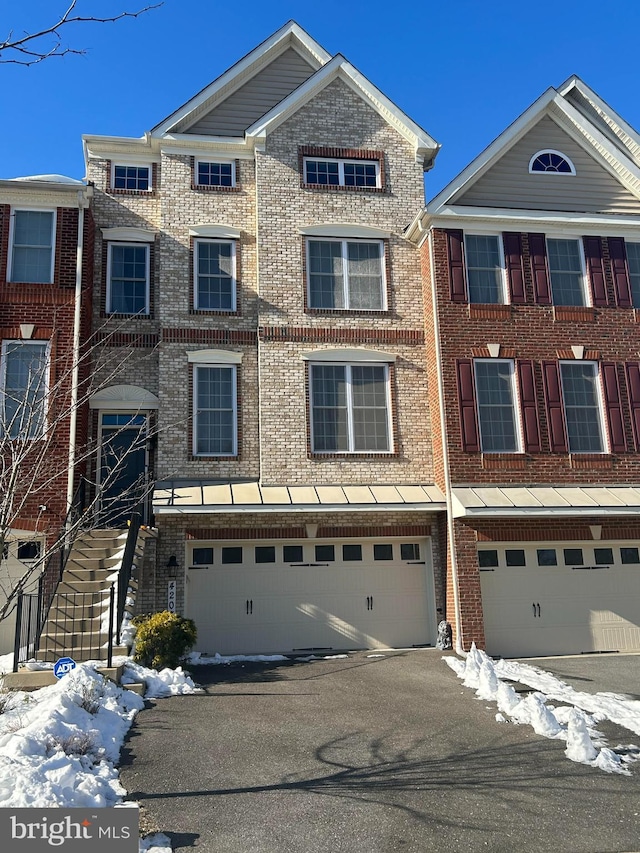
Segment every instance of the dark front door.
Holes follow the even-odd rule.
[[[121,526],[131,517],[131,513],[145,497],[147,482],[146,415],[112,414],[102,414],[100,485],[100,524],[107,526]]]

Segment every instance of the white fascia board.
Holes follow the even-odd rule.
[[[550,228],[556,230],[579,231],[588,234],[624,236],[628,234],[637,240],[640,232],[640,214],[636,217],[612,214],[587,214],[571,212],[548,211],[502,208],[479,208],[453,205],[443,207],[437,215],[420,214],[420,240],[424,240],[424,235],[432,228],[454,228],[477,227],[484,222],[487,227],[504,228],[508,230],[525,230],[529,228],[536,230],[546,230]]]
[[[452,514],[454,518],[470,517],[499,518],[510,518],[533,517],[539,518],[564,517],[637,516],[640,511],[640,507],[618,506],[607,507],[603,506],[581,507],[570,506],[562,507],[533,507],[529,506],[517,507],[464,507],[457,499],[452,498]]]
[[[173,127],[187,118],[190,114],[197,113],[205,104],[213,106],[214,97],[225,90],[225,97],[229,96],[271,60],[291,46],[300,45],[304,51],[297,50],[313,65],[320,67],[331,59],[330,55],[298,25],[291,21],[247,54],[240,60],[152,129],[151,134],[155,137],[164,135]]]
[[[236,505],[210,505],[174,506],[154,502],[153,509],[155,514],[170,515],[221,514],[301,514],[316,513],[391,512],[438,512],[446,510],[446,503],[411,503],[375,504],[371,503],[363,504],[302,504],[298,505],[278,504],[268,505],[258,504]]]
[[[580,78],[574,75],[561,86],[558,90],[562,96],[568,94],[571,89],[575,88],[586,100],[590,101],[621,130],[626,134],[640,147],[640,134],[618,113]]]
[[[393,127],[419,151],[426,151],[425,159],[433,160],[440,146],[437,142],[407,116],[349,63],[341,54],[337,54],[334,58],[245,131],[247,138],[263,138],[269,132],[275,129],[335,79],[340,77],[361,97],[369,103],[387,123]]]
[[[555,89],[549,88],[510,125],[437,195],[427,203],[426,211],[430,213],[439,213],[442,207],[456,194],[476,181],[510,148],[530,129],[542,115],[544,110],[557,94]]]

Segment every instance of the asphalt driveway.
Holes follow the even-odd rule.
[[[363,651],[344,659],[282,664],[199,667],[193,673],[206,690],[203,694],[156,701],[139,714],[125,750],[121,778],[132,799],[140,800],[153,827],[171,836],[175,850],[227,853],[384,853],[388,851],[451,851],[614,853],[640,850],[640,770],[631,777],[611,776],[565,759],[562,742],[542,739],[528,727],[495,722],[495,705],[475,699],[433,649],[369,657]]]

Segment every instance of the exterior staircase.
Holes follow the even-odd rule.
[[[111,655],[126,655],[130,651],[126,646],[117,644],[120,627],[118,620],[119,611],[132,612],[137,586],[137,574],[142,561],[145,539],[151,533],[144,528],[139,529],[134,545],[131,575],[126,578],[121,571],[129,532],[128,528],[114,529],[94,529],[82,534],[74,541],[59,582],[57,586],[41,633],[37,659],[43,661],[56,661],[62,657],[71,657],[78,663],[90,660],[110,660]]]

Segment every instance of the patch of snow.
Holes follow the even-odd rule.
[[[565,753],[572,761],[590,764],[597,758],[597,751],[591,740],[588,732],[584,714],[581,710],[574,708],[569,715],[567,731],[567,745]]]
[[[372,654],[365,656],[368,658],[383,658],[387,656],[383,654],[382,654]]]
[[[499,712],[495,714],[495,718],[496,722],[506,722],[506,718],[500,713]]]
[[[179,667],[175,670],[165,668],[160,671],[144,667],[131,661],[127,661],[121,681],[126,684],[141,683],[145,685],[145,698],[165,698],[170,696],[191,694],[202,692],[188,675]]]
[[[286,656],[278,654],[272,655],[230,655],[224,656],[217,653],[213,656],[203,654],[199,652],[194,652],[187,656],[187,661],[192,665],[210,665],[225,664],[241,662],[256,662],[263,663],[283,661],[289,660]]]
[[[19,177],[8,179],[17,182],[38,182],[53,183],[69,185],[76,185],[80,187],[86,186],[84,181],[58,174],[41,174],[43,175],[38,175]]]
[[[140,853],[172,853],[171,841],[167,836],[161,833],[153,834],[140,841],[139,849]]]
[[[346,659],[350,656],[347,654],[335,654],[337,655],[333,655],[323,656],[322,659],[327,660],[331,660]]]

